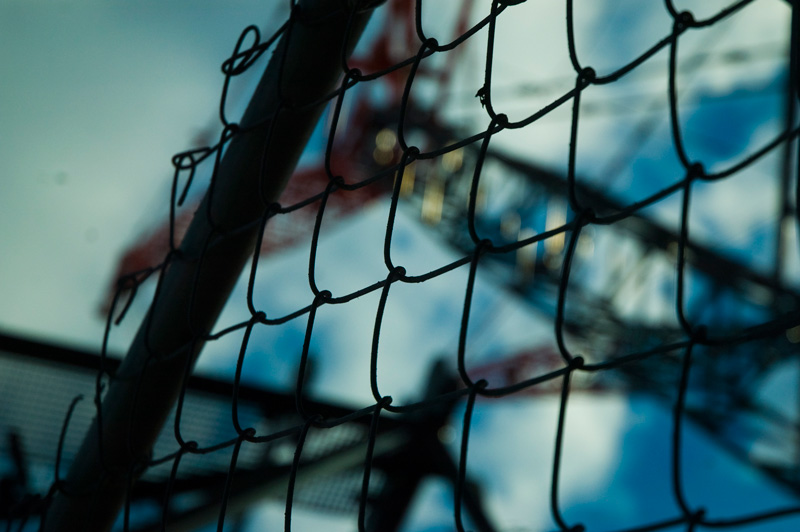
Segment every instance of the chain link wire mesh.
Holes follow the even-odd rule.
[[[496,96],[504,82],[495,78],[497,25],[525,0],[494,0],[481,6],[482,18],[445,43],[430,35],[425,0],[416,0],[413,12],[413,52],[401,61],[381,69],[355,68],[346,50],[336,51],[338,86],[314,104],[329,102],[324,161],[326,179],[306,196],[285,204],[262,199],[263,215],[234,227],[223,227],[214,219],[218,168],[230,142],[253,124],[241,126],[226,113],[229,86],[264,54],[274,50],[281,38],[293,32],[297,24],[343,24],[349,32],[359,12],[387,8],[378,2],[339,2],[342,12],[311,21],[302,3],[291,2],[290,17],[274,36],[262,41],[255,25],[246,29],[222,69],[225,76],[220,102],[221,132],[217,144],[177,154],[171,199],[169,252],[161,263],[122,278],[109,314],[107,336],[125,315],[125,306],[148,279],[159,278],[182,262],[202,262],[215,240],[208,238],[199,256],[186,256],[174,227],[200,165],[214,165],[208,201],[196,213],[219,235],[257,229],[256,250],[275,226],[299,212],[313,213],[304,305],[278,316],[254,289],[260,273],[258,252],[248,264],[247,320],[207,330],[193,322],[191,307],[181,318],[192,331],[192,349],[224,338],[241,338],[233,386],[227,437],[214,439],[214,431],[192,430],[183,412],[193,360],[188,357],[175,378],[182,382],[175,416],[164,430],[169,436],[148,460],[123,473],[127,479],[120,526],[135,531],[136,481],[145,470],[158,471],[163,483],[158,496],[162,530],[170,530],[182,504],[192,506],[179,486],[194,474],[193,457],[206,456],[224,463],[216,499],[206,504],[219,530],[230,529],[247,508],[240,488],[263,483],[285,500],[285,530],[291,530],[294,505],[342,493],[355,506],[354,528],[380,530],[377,518],[382,493],[390,493],[399,480],[390,473],[405,466],[396,450],[436,436],[456,403],[463,414],[458,455],[453,462],[453,528],[491,530],[494,526],[463,510],[479,508],[470,481],[470,436],[476,402],[489,398],[505,400],[543,389],[560,397],[550,477],[534,481],[549,484],[551,517],[560,531],[594,530],[591,522],[574,522],[559,497],[562,465],[571,458],[564,454],[565,427],[574,381],[628,371],[667,382],[673,404],[670,481],[678,511],[673,517],[624,529],[630,531],[713,528],[730,529],[755,522],[765,529],[780,518],[800,513],[800,505],[732,518],[720,518],[707,512],[686,493],[682,472],[682,440],[691,375],[702,358],[716,357],[714,364],[726,365],[726,358],[768,340],[779,340],[800,325],[796,294],[786,287],[781,307],[740,328],[724,327],[688,312],[688,299],[698,308],[690,279],[691,225],[692,199],[696,188],[735,179],[764,157],[791,146],[800,131],[791,119],[780,133],[711,172],[685,140],[680,85],[680,46],[686,35],[702,32],[733,17],[747,17],[748,9],[759,9],[757,0],[738,1],[702,18],[665,0],[662,8],[671,21],[643,52],[613,70],[593,69],[583,58],[574,20],[578,2],[564,0],[564,26],[574,78],[571,87],[534,112],[512,120]],[[578,175],[585,94],[623,80],[660,57],[667,55],[667,68],[659,79],[670,122],[673,149],[682,169],[669,185],[631,203],[611,207],[590,202]],[[623,343],[606,341],[603,308],[586,308],[582,292],[572,282],[575,267],[592,268],[576,259],[584,234],[628,223],[652,205],[678,198],[679,237],[673,248],[675,330],[642,340],[631,336]],[[473,294],[478,273],[499,261],[542,260],[539,248],[557,243],[561,251],[552,298],[554,355],[524,378],[510,381],[477,371],[470,361],[470,331],[474,323]],[[511,240],[498,239],[481,227],[482,180],[493,163],[491,142],[516,130],[530,127],[558,109],[570,108],[571,124],[565,178],[554,185],[566,199],[563,218],[536,233],[523,233]],[[452,382],[430,386],[425,399],[402,402],[385,393],[381,339],[393,325],[385,317],[394,292],[402,285],[426,284],[457,271],[466,272],[464,290],[451,296],[463,302],[457,347],[444,364],[454,369]],[[368,376],[373,401],[346,412],[321,411],[304,390],[313,365],[309,363],[318,314],[370,295],[378,302],[369,322],[352,325],[373,329]],[[443,216],[455,216],[462,257],[424,272],[411,272],[403,264],[394,242],[397,213],[414,182],[433,164],[446,165],[465,177],[458,203]],[[382,254],[386,274],[347,292],[330,291],[322,281],[318,247],[327,215],[344,202],[379,195],[371,189],[390,196]],[[294,387],[294,414],[281,423],[250,424],[252,403],[240,398],[249,342],[257,330],[295,321],[307,324]],[[437,130],[430,103],[416,93],[431,68],[449,69],[447,58],[465,46],[483,42],[483,84],[473,89],[485,113],[484,130],[458,139]],[[338,174],[336,151],[347,131],[347,110],[389,78],[398,89],[381,120],[387,129],[369,173]],[[39,499],[28,499],[10,514],[7,530],[28,530],[55,496],[74,497],[61,457],[78,397],[68,406],[51,490]],[[99,412],[108,381],[120,378],[104,367],[97,373],[94,400]],[[327,466],[345,471],[345,480],[328,489],[323,486],[332,480],[321,473]],[[667,359],[678,371],[658,375],[647,363]],[[254,466],[261,448],[269,448],[270,467]],[[797,37],[793,35],[790,71],[796,83]],[[280,107],[292,107],[297,94],[279,94]],[[269,144],[244,155],[259,163]],[[451,202],[454,186],[443,183],[438,193]],[[395,420],[414,419],[413,429],[396,430]],[[797,221],[796,199],[788,198],[786,212]],[[313,496],[302,486],[318,486],[327,495]],[[267,144],[285,134],[277,129],[269,129]],[[431,220],[443,215],[435,210],[422,213]],[[170,298],[158,285],[155,298]],[[346,506],[348,501],[329,501],[328,506]],[[153,352],[152,357],[170,358],[174,354]],[[98,452],[109,454],[101,439]],[[259,167],[262,178],[273,169]],[[192,292],[193,301],[207,296]],[[138,430],[131,420],[130,435]]]

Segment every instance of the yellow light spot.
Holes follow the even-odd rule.
[[[485,185],[483,183],[479,183],[478,188],[476,195],[475,206],[475,212],[480,213],[485,208],[487,200],[487,194]],[[471,198],[469,194],[465,194],[467,209],[469,206]]]
[[[459,170],[462,166],[463,162],[463,149],[459,148],[459,149],[449,152],[443,155],[441,160],[441,164],[443,169],[448,172],[455,172]]]
[[[566,222],[566,206],[562,200],[554,198],[548,204],[546,218],[546,232],[563,226]],[[545,240],[545,250],[547,254],[552,255],[560,253],[564,246],[565,238],[564,231]]]
[[[392,151],[396,145],[397,139],[396,134],[391,130],[387,128],[383,128],[376,136],[376,144],[377,148],[383,151]]]
[[[517,262],[517,266],[520,272],[525,276],[529,278],[534,274],[538,250],[538,240],[518,249],[516,254]],[[536,235],[536,232],[530,228],[524,228],[519,231],[518,241],[522,241],[530,238]]]
[[[584,228],[579,237],[576,250],[578,255],[583,259],[589,259],[593,256],[594,250],[594,242],[592,234],[589,231],[590,227],[588,228]]]
[[[441,220],[444,195],[444,185],[442,181],[438,179],[433,179],[427,182],[423,199],[421,216],[423,221],[432,225],[438,224]]]
[[[375,162],[383,166],[391,164],[395,157],[395,148],[397,141],[396,133],[386,127],[377,133],[375,140],[376,147],[373,152],[373,158]]]
[[[405,198],[413,194],[415,182],[416,170],[416,163],[414,162],[406,166],[403,171],[402,180],[400,191],[400,196]]]
[[[514,212],[509,212],[504,215],[501,221],[500,228],[502,234],[506,240],[510,241],[517,240],[520,234],[521,223],[521,219],[518,213]]]
[[[383,150],[378,147],[373,152],[373,158],[375,162],[383,166],[389,165],[393,161],[394,155],[392,151]]]

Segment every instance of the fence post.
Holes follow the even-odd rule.
[[[47,532],[83,531],[89,532],[110,530],[123,505],[128,484],[142,473],[154,443],[180,391],[185,368],[194,364],[202,343],[196,341],[198,331],[203,334],[210,332],[256,244],[259,223],[251,223],[246,229],[229,232],[263,218],[268,203],[278,199],[325,106],[320,99],[334,89],[341,72],[342,49],[351,53],[369,18],[372,8],[382,2],[350,0],[299,0],[291,26],[278,43],[240,124],[245,130],[232,138],[218,169],[212,201],[207,193],[180,246],[180,257],[170,263],[164,275],[160,291],[104,397],[102,405],[102,435],[95,418],[66,477],[48,508],[43,529]],[[354,9],[361,5],[348,28],[349,13],[342,6]],[[102,437],[103,461],[99,455],[98,442]],[[210,212],[218,231],[210,223],[205,213]],[[267,146],[270,126],[273,132]]]

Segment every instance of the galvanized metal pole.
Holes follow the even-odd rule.
[[[257,221],[264,216],[268,204],[278,200],[325,106],[320,100],[334,89],[342,74],[341,59],[343,50],[350,55],[369,18],[371,9],[361,6],[351,20],[347,10],[377,1],[305,0],[299,1],[289,30],[280,39],[240,124],[245,130],[232,139],[219,168],[212,198],[206,196],[180,246],[181,256],[170,264],[162,281],[160,293],[150,310],[102,402],[102,435],[95,418],[59,492],[55,495],[45,516],[45,532],[88,531],[109,531],[123,506],[129,483],[143,472],[153,445],[181,390],[185,368],[194,364],[202,344],[197,338],[212,328],[254,248],[259,230]],[[102,438],[102,461],[98,443]],[[209,211],[215,226],[208,220]]]

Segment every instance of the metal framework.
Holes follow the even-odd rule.
[[[437,435],[449,420],[455,400],[434,411],[384,418],[379,429],[380,437],[374,454],[376,475],[385,479],[372,490],[373,501],[369,508],[368,529],[378,531],[395,530],[406,513],[420,482],[427,476],[440,476],[455,486],[458,466]],[[312,437],[320,441],[319,450],[304,463],[297,480],[299,504],[313,510],[352,514],[357,511],[355,485],[348,482],[353,474],[356,479],[363,463],[369,419],[358,418],[344,431],[320,431]],[[132,506],[160,505],[168,488],[176,499],[188,495],[193,502],[178,509],[170,506],[152,522],[146,521],[131,528],[133,532],[156,532],[166,523],[170,531],[191,531],[214,522],[219,515],[219,496],[226,483],[227,463],[198,460],[180,477],[172,480],[163,468],[149,471],[130,490]],[[36,390],[31,386],[16,387],[0,379],[6,392],[14,395],[12,404],[29,422],[13,431],[20,475],[2,478],[3,485],[9,485],[8,497],[0,506],[0,518],[13,519],[21,515],[43,515],[47,508],[44,501],[22,497],[33,488],[26,480],[29,468],[51,468],[52,458],[48,449],[58,437],[58,427],[37,418]],[[98,358],[96,354],[0,333],[0,368],[16,380],[20,377],[19,364],[34,374],[37,385],[50,387],[65,382],[76,382],[76,390],[95,379]],[[235,516],[260,501],[284,498],[291,467],[282,456],[281,446],[253,446],[257,452],[240,465],[228,502],[228,511]],[[253,412],[253,422],[279,426],[296,424],[298,420],[294,395],[243,385],[236,389],[241,409]],[[229,382],[193,375],[187,380],[185,416],[189,419],[224,415],[230,408],[233,385]],[[477,484],[471,483],[466,495],[465,505],[479,532],[494,531],[485,512]],[[457,381],[440,364],[431,367],[427,389],[430,396],[450,391]],[[307,400],[306,407],[330,418],[347,416],[352,409],[327,402]],[[120,358],[107,358],[106,367],[112,374],[119,369]],[[62,404],[73,389],[50,398]],[[167,444],[171,433],[160,437]],[[75,428],[83,428],[85,424],[78,422]]]

